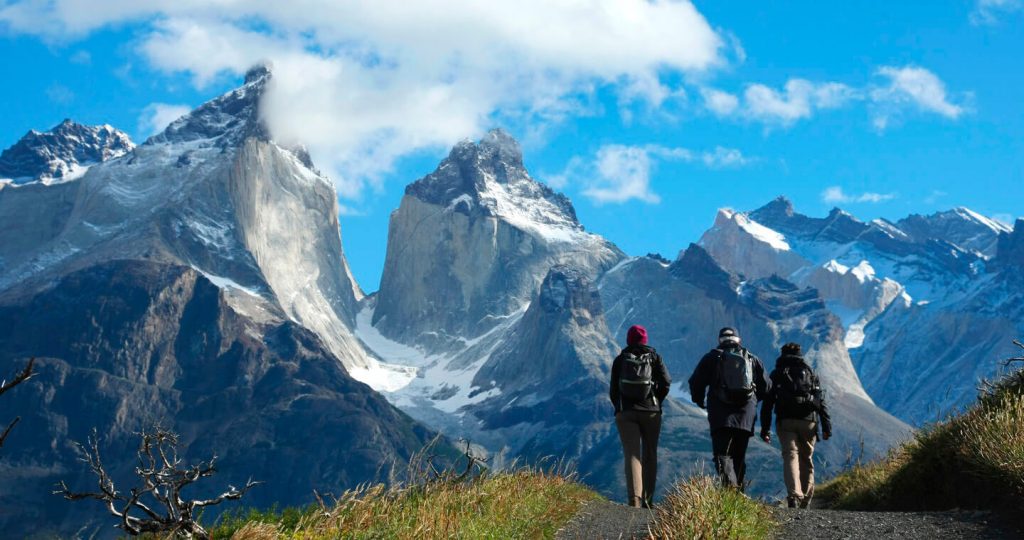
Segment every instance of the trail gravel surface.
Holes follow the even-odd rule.
[[[928,540],[955,539],[975,540],[1024,538],[1020,531],[988,512],[951,511],[947,512],[865,512],[822,510],[799,510],[775,508],[775,515],[780,524],[777,539],[815,539],[830,540],[895,538]]]
[[[654,514],[651,510],[631,507],[603,500],[588,502],[574,519],[555,535],[557,540],[569,540],[644,539],[650,537],[648,526]]]

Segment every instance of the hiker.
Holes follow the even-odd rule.
[[[698,407],[707,409],[711,435],[715,467],[724,485],[745,491],[745,458],[749,440],[754,435],[754,426],[757,416],[756,405],[769,390],[762,362],[745,348],[741,346],[741,339],[735,329],[727,327],[719,331],[719,345],[703,356],[689,380],[691,398]]]
[[[831,423],[819,379],[801,355],[801,346],[796,343],[788,343],[782,347],[780,355],[770,376],[771,388],[763,401],[761,413],[761,438],[767,443],[771,442],[770,428],[773,410],[776,416],[776,431],[781,447],[783,462],[783,474],[787,492],[787,506],[805,508],[809,507],[814,491],[814,470],[812,458],[819,428],[822,441],[831,438]]]
[[[657,465],[657,449],[662,420],[662,404],[669,391],[671,378],[659,354],[647,344],[648,338],[646,328],[635,324],[627,331],[627,345],[613,361],[611,372],[610,397],[615,410],[615,421],[623,448],[628,506],[651,508],[656,485]]]

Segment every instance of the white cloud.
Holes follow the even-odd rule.
[[[910,106],[925,112],[930,112],[956,121],[964,112],[964,107],[950,102],[943,82],[933,73],[926,69],[914,66],[896,67],[886,66],[879,69],[877,75],[889,80],[887,85],[875,87],[870,93],[871,100],[876,106],[873,122],[876,128],[885,130],[891,116]]]
[[[711,88],[701,88],[701,94],[704,100],[705,107],[713,113],[719,116],[728,116],[735,112],[739,106],[739,99],[734,95],[727,92]]]
[[[152,103],[143,109],[138,121],[140,132],[147,137],[163,131],[168,125],[182,116],[190,112],[192,108],[187,105],[159,103]]]
[[[650,186],[651,173],[659,161],[675,161],[702,164],[709,169],[720,169],[748,165],[752,160],[744,156],[740,150],[718,146],[712,150],[699,152],[685,148],[656,145],[632,146],[611,144],[600,147],[592,161],[586,161],[578,156],[571,158],[562,174],[548,175],[545,179],[548,184],[557,189],[561,189],[573,183],[579,183],[583,188],[582,194],[596,204],[623,203],[633,200],[656,204],[662,199]]]
[[[63,84],[57,83],[52,83],[45,91],[48,98],[53,102],[59,105],[66,105],[74,101],[76,96],[73,90]]]
[[[822,194],[822,200],[827,203],[831,204],[848,203],[879,203],[895,199],[896,195],[892,193],[883,194],[874,192],[867,192],[859,194],[847,194],[840,186],[832,186],[825,189]]]
[[[856,90],[842,83],[832,82],[817,83],[803,79],[789,79],[781,92],[760,84],[750,84],[744,92],[744,115],[767,123],[776,123],[788,126],[798,120],[810,118],[815,110],[839,108],[859,96]]]
[[[644,148],[618,145],[609,145],[601,148],[597,153],[595,166],[597,177],[582,194],[598,204],[611,203],[622,203],[635,199],[648,203],[655,204],[660,202],[660,197],[650,189],[650,175],[652,164],[650,156]]]
[[[336,178],[342,195],[355,198],[399,157],[419,149],[446,146],[498,124],[527,125],[536,130],[585,111],[588,97],[598,87],[612,87],[628,102],[642,100],[656,105],[676,92],[664,82],[707,72],[725,64],[729,45],[688,0],[524,0],[517,2],[482,2],[470,0],[339,2],[332,0],[306,0],[297,3],[272,0],[153,0],[148,2],[57,0],[1,4],[0,27],[63,41],[112,25],[133,23],[141,25],[140,52],[156,69],[190,73],[196,86],[203,87],[226,74],[237,76],[257,62],[272,61],[275,84],[267,98],[267,115],[274,137],[306,143],[318,165]]]
[[[969,18],[972,23],[976,25],[987,25],[998,24],[1000,16],[1018,11],[1024,10],[1024,3],[1020,0],[977,0],[975,8],[971,13]]]

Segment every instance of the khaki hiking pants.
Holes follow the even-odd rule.
[[[616,414],[615,419],[624,453],[624,465],[627,493],[627,501],[630,506],[639,507],[645,502],[651,503],[656,486],[657,466],[657,448],[660,435],[662,419],[661,413],[629,410]]]
[[[806,508],[810,503],[814,490],[814,470],[812,457],[817,436],[817,422],[798,419],[779,419],[776,425],[776,431],[781,445],[784,479],[789,498],[794,501],[802,508]]]

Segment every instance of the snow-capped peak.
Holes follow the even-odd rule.
[[[135,147],[128,135],[108,125],[88,126],[66,119],[47,132],[31,130],[15,144],[0,154],[0,179],[5,179],[18,185],[36,182],[49,185],[74,180],[81,177],[92,165],[122,156],[131,151]]]
[[[480,214],[499,218],[520,229],[533,232],[550,241],[574,241],[585,233],[568,198],[530,177],[523,164],[522,153],[518,142],[502,129],[489,131],[477,144],[467,140],[457,144],[434,172],[408,186],[405,193],[425,202],[442,206],[450,211],[476,215]]]
[[[171,143],[196,143],[202,146],[212,146],[223,148],[236,146],[249,137],[256,137],[263,140],[270,140],[269,132],[260,115],[260,104],[272,75],[269,66],[261,65],[251,69],[246,73],[244,85],[202,105],[198,108],[171,123],[162,133],[155,135],[146,141],[144,145],[153,145]]]
[[[952,211],[966,220],[978,223],[988,228],[997,233],[1006,232],[1010,232],[1014,229],[1010,226],[994,219],[984,216],[965,207],[957,207]]]

